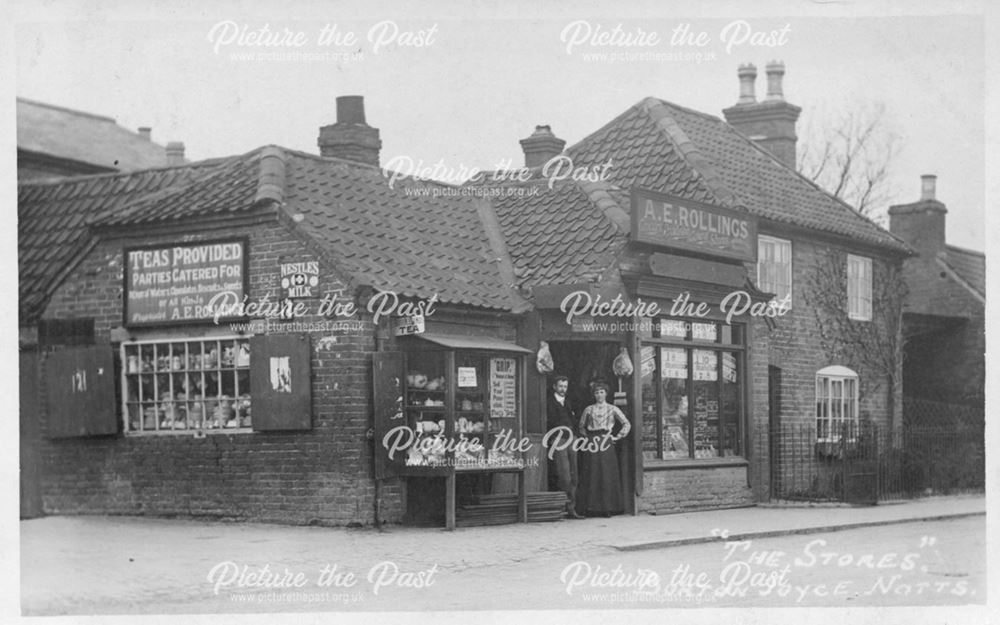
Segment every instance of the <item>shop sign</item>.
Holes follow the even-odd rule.
[[[304,262],[295,262],[281,263],[279,267],[281,280],[281,285],[287,299],[313,298],[319,283],[319,263],[315,261],[306,261]]]
[[[631,194],[631,236],[633,241],[702,253],[708,255],[755,262],[757,255],[757,222],[755,217],[729,209],[633,187]]]
[[[124,324],[128,326],[172,324],[176,323],[214,321],[216,317],[213,299],[224,294],[230,300],[242,301],[247,293],[247,239],[242,238],[139,248],[124,249]]]
[[[425,333],[425,320],[424,315],[418,314],[410,316],[402,316],[396,318],[395,336],[401,336],[419,334]]]
[[[490,415],[495,418],[515,417],[517,413],[516,374],[516,360],[512,358],[499,357],[490,359]]]

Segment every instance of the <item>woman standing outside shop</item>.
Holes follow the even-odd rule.
[[[606,401],[609,390],[608,384],[598,382],[593,387],[595,403],[585,407],[580,420],[580,432],[586,437],[588,444],[579,456],[579,486],[577,492],[577,510],[580,514],[592,516],[610,516],[624,511],[621,481],[617,455],[613,442],[627,436],[631,427],[627,419],[620,409]],[[617,435],[612,434],[616,420],[622,425]]]

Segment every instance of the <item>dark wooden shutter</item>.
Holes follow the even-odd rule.
[[[375,476],[377,480],[400,475],[405,464],[405,454],[396,453],[393,459],[389,458],[387,449],[383,442],[383,438],[392,428],[407,424],[403,409],[403,390],[401,382],[403,378],[403,354],[399,352],[378,352],[373,354],[373,383]]]
[[[67,348],[50,354],[45,361],[46,400],[48,421],[45,435],[51,438],[114,434],[119,432],[115,399],[114,365],[111,347],[107,345],[96,346]]]
[[[307,430],[312,428],[312,413],[311,390],[312,386],[310,341],[308,335],[302,334],[255,336],[251,338],[250,388],[252,397],[252,427],[257,431],[294,430]]]

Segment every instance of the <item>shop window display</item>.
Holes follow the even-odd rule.
[[[243,337],[219,337],[210,339],[147,341],[125,343],[121,345],[123,413],[126,433],[163,434],[189,430],[251,430],[250,357],[250,340]]]
[[[714,322],[689,322],[682,320],[654,320],[651,333],[643,338],[641,350],[641,391],[643,419],[642,456],[647,460],[707,459],[742,455],[743,392],[742,366],[743,328]]]

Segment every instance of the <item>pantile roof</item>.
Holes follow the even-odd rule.
[[[18,216],[19,313],[21,326],[33,324],[40,317],[48,298],[69,263],[91,240],[86,223],[99,212],[111,214],[139,199],[167,189],[181,187],[212,170],[212,162],[195,165],[158,169],[131,173],[105,174],[68,178],[50,182],[35,182],[19,185]]]
[[[458,188],[406,179],[396,181],[392,188],[380,168],[289,151],[286,166],[286,208],[302,216],[299,226],[331,250],[344,269],[362,283],[399,294],[426,297],[436,293],[441,301],[500,309],[516,309],[520,302],[499,269],[504,253],[493,249],[480,210],[493,210],[487,202],[464,196]]]
[[[985,253],[948,245],[943,260],[969,287],[970,287],[980,296],[985,298],[986,290]]]
[[[559,182],[550,187],[543,180],[531,184],[511,186],[519,191],[509,194],[502,194],[493,201],[514,265],[518,283],[524,286],[543,284],[571,283],[597,280],[612,265],[627,241],[627,230],[622,230],[598,204],[598,196],[601,190],[620,207],[628,207],[628,195],[617,188],[592,189],[575,182]]]
[[[506,310],[518,309],[524,303],[512,287],[513,276],[505,276],[501,266],[510,262],[498,233],[490,239],[490,203],[461,195],[460,189],[408,179],[398,180],[392,188],[380,169],[353,162],[310,155],[270,146],[239,156],[170,169],[70,178],[60,182],[24,183],[19,186],[19,242],[21,325],[35,323],[66,265],[92,240],[88,228],[139,226],[235,214],[255,207],[262,198],[276,200],[292,222],[321,246],[356,283],[394,292],[401,296],[437,297],[440,302]]]
[[[629,109],[615,120],[566,150],[576,166],[598,166],[610,160],[609,182],[627,190],[634,185],[683,198],[721,205],[748,212],[761,218],[844,236],[901,253],[910,251],[906,244],[779,161],[721,119],[653,98],[647,98]]]

